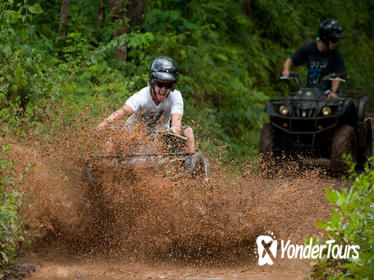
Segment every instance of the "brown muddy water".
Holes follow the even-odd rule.
[[[326,188],[336,188],[339,182],[325,175],[323,171],[316,168],[305,170],[292,163],[286,165],[270,177],[260,172],[250,163],[242,168],[242,172],[234,178],[212,161],[210,181],[188,178],[175,180],[161,172],[144,169],[123,170],[112,167],[100,171],[97,184],[92,184],[82,176],[89,155],[99,153],[103,139],[80,132],[77,137],[69,133],[59,136],[57,141],[51,144],[34,140],[22,145],[13,140],[11,156],[18,162],[17,169],[18,173],[29,163],[36,165],[19,185],[21,191],[29,193],[29,198],[22,207],[22,213],[35,241],[19,260],[19,264],[36,265],[36,271],[30,279],[231,279],[301,279],[311,267],[307,261],[276,259],[274,265],[257,266],[256,236],[271,231],[278,240],[290,240],[294,244],[303,243],[303,237],[313,236],[318,238],[322,233],[313,225],[318,218],[327,218],[331,213],[331,207],[324,196]],[[124,149],[130,143],[123,143],[115,149]],[[138,141],[127,137],[127,141]],[[111,134],[112,138],[121,137]]]

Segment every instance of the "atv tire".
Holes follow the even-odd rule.
[[[363,139],[360,139],[360,147],[359,156],[358,160],[359,166],[362,169],[365,163],[372,154],[372,125],[370,121],[370,119],[365,119],[364,122],[364,133],[362,136]]]
[[[338,128],[334,135],[331,148],[331,153],[330,157],[331,163],[331,169],[334,174],[339,175],[346,173],[350,167],[344,162],[343,156],[344,154],[352,156],[352,162],[355,163],[357,162],[357,151],[358,143],[356,133],[353,127],[349,125],[343,125]]]
[[[184,165],[185,173],[190,174],[194,177],[202,177],[206,180],[208,180],[208,171],[209,163],[207,159],[203,157],[202,152],[198,151],[194,154],[184,162]]]
[[[198,165],[194,175],[202,177],[207,181],[208,179],[208,172],[209,164],[208,160],[204,157],[203,156],[201,152],[197,152],[195,155],[197,160]]]
[[[274,152],[275,145],[274,134],[274,129],[270,123],[266,123],[261,130],[260,136],[259,149],[260,154],[259,159],[259,165],[261,170],[267,174],[272,174],[274,169],[277,169],[277,164],[279,161],[279,159],[276,159]]]
[[[259,146],[259,149],[260,153],[265,154],[269,154],[273,153],[275,144],[274,143],[274,130],[271,124],[270,123],[266,123],[261,130]]]
[[[87,182],[95,184],[97,183],[97,179],[95,175],[95,171],[96,171],[92,163],[88,163],[83,170],[82,177],[84,182]]]

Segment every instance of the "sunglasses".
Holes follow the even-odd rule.
[[[166,87],[164,88],[169,89],[170,89],[174,86],[172,85],[174,84],[166,82],[162,82],[156,81],[156,86],[160,88]]]
[[[334,36],[330,38],[330,41],[333,43],[337,43],[339,39],[340,38],[338,38]]]

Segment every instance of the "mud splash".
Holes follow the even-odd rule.
[[[126,138],[120,130],[111,130],[105,133],[94,132],[92,124],[64,130],[52,140],[29,139],[21,145],[15,141],[10,145],[13,149],[11,157],[18,162],[17,169],[20,173],[28,163],[36,165],[18,186],[30,195],[22,210],[25,220],[36,238],[34,246],[24,257],[24,262],[37,265],[38,270],[51,275],[50,279],[71,279],[73,267],[80,266],[85,271],[84,275],[93,279],[117,279],[121,274],[105,278],[105,267],[126,267],[134,263],[146,263],[143,270],[135,269],[139,273],[134,279],[141,279],[147,275],[161,273],[157,264],[171,264],[215,266],[220,265],[232,267],[245,265],[258,272],[257,261],[254,247],[257,236],[268,231],[273,231],[277,239],[289,239],[294,243],[302,243],[305,236],[319,236],[319,232],[314,226],[316,219],[327,217],[330,213],[330,207],[324,196],[324,189],[336,187],[337,180],[327,177],[320,169],[300,169],[298,164],[288,163],[273,176],[259,172],[256,162],[242,167],[242,175],[233,178],[227,171],[211,159],[211,173],[209,182],[187,177],[176,180],[165,171],[144,168],[124,170],[111,167],[100,171],[97,183],[93,184],[83,175],[87,162],[93,154],[103,153],[105,144],[110,137],[116,144],[111,152],[128,152],[128,147],[145,140],[141,134]],[[171,279],[184,276],[179,267],[171,267],[175,272]],[[265,276],[266,272],[256,275],[245,270],[243,277]],[[52,267],[65,271],[67,276],[57,275]],[[196,269],[190,275],[200,277],[205,273]],[[223,271],[215,270],[207,276],[223,275]],[[150,264],[156,264],[157,267],[145,268]],[[101,277],[96,278],[95,267]],[[104,259],[103,266],[98,265]],[[65,263],[70,259],[74,263]],[[86,266],[85,262],[93,263]]]
[[[195,262],[228,262],[252,256],[254,241],[257,236],[267,230],[275,231],[277,238],[289,238],[302,243],[302,237],[318,233],[313,225],[316,217],[325,217],[328,213],[323,190],[327,187],[333,187],[336,180],[325,178],[322,172],[314,170],[294,170],[290,169],[277,179],[269,179],[261,174],[253,171],[253,167],[247,167],[246,176],[228,180],[223,170],[216,168],[209,183],[199,179],[185,178],[178,180],[172,180],[163,173],[145,169],[119,170],[113,167],[101,171],[101,177],[96,185],[86,181],[82,175],[85,167],[84,162],[91,154],[100,150],[99,142],[108,137],[97,137],[90,141],[94,137],[80,133],[79,137],[87,137],[87,140],[67,138],[63,146],[54,144],[49,147],[43,146],[42,152],[37,152],[35,148],[27,148],[14,145],[13,157],[19,162],[30,162],[35,164],[35,168],[25,179],[21,189],[29,194],[29,199],[23,210],[29,226],[39,230],[41,244],[46,241],[73,248],[75,252],[94,254],[99,252],[116,257],[126,256],[135,259],[179,259]],[[124,140],[123,135],[115,135],[112,131],[111,138],[119,137],[117,148],[129,147],[130,141],[140,140],[132,138]]]

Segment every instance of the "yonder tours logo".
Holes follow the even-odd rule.
[[[298,259],[316,259],[321,258],[325,254],[327,258],[340,259],[346,259],[350,258],[357,259],[359,256],[360,245],[347,245],[335,244],[335,240],[328,240],[323,244],[317,244],[313,245],[313,238],[311,238],[308,245],[291,244],[290,239],[286,242],[282,239],[279,243],[272,232],[268,231],[266,235],[259,235],[256,240],[257,248],[255,252],[258,256],[258,265],[262,266],[266,264],[272,265],[277,257],[278,244],[280,244],[280,254],[278,254],[279,258]]]

